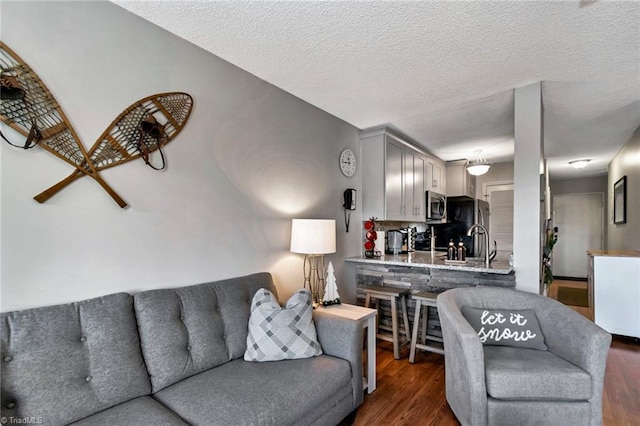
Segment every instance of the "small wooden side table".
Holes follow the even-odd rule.
[[[349,304],[340,304],[323,307],[319,307],[322,311],[330,314],[362,323],[363,328],[367,328],[367,375],[363,387],[367,389],[369,395],[376,389],[376,320],[377,310]]]

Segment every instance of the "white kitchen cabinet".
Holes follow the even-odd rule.
[[[404,155],[404,180],[405,184],[404,188],[405,194],[405,209],[404,216],[413,219],[421,221],[425,220],[425,189],[426,165],[427,161],[424,155],[405,146]]]
[[[420,218],[424,219],[426,214],[425,197],[426,186],[425,185],[427,170],[427,161],[425,156],[419,153],[413,156],[414,168],[414,205],[416,218]]]
[[[376,217],[380,220],[415,221],[425,221],[425,195],[429,157],[412,145],[407,138],[385,128],[381,128],[368,131],[361,132],[362,150],[362,163],[363,186],[362,201],[364,218]]]
[[[403,145],[392,138],[386,138],[385,149],[385,163],[386,171],[384,193],[384,213],[381,213],[382,217],[391,220],[403,219],[405,212],[405,188],[406,184],[405,167],[405,155]],[[365,192],[363,186],[363,204]]]
[[[450,161],[446,163],[446,195],[451,197],[460,196],[465,196],[473,198],[476,198],[475,191],[476,180],[475,176],[469,174],[466,169],[467,164],[467,160],[458,160],[454,161]]]
[[[427,160],[426,189],[442,195],[446,195],[446,167],[444,162],[438,159],[432,157],[428,157]]]
[[[615,334],[640,338],[640,252],[629,250],[595,250],[588,252],[589,260],[588,283],[590,308],[594,315],[594,322],[610,333]]]

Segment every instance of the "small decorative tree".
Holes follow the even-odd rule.
[[[330,261],[327,270],[326,286],[325,286],[323,299],[321,304],[324,306],[332,305],[341,303],[337,288],[334,267]]]

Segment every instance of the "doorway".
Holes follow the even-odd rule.
[[[554,276],[571,278],[586,279],[588,270],[588,260],[586,250],[601,250],[603,245],[604,215],[604,195],[600,193],[586,193],[582,194],[565,194],[553,196],[553,209],[552,218],[554,227],[558,227],[558,240],[554,248],[552,256],[552,268]]]
[[[507,259],[509,254],[513,252],[513,223],[514,185],[510,180],[509,182],[495,182],[483,184],[483,190],[486,201],[488,201],[490,206],[490,226],[489,231],[491,240],[496,242],[498,256],[502,259]]]

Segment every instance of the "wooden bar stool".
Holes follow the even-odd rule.
[[[366,294],[365,307],[370,307],[372,299],[375,303],[375,309],[379,309],[379,300],[386,300],[390,302],[391,306],[391,337],[387,334],[379,333],[380,328],[385,328],[377,323],[380,315],[376,315],[376,338],[393,343],[394,359],[400,359],[400,348],[409,342],[410,332],[406,302],[406,295],[410,293],[409,289],[395,287],[369,286],[363,288]],[[397,320],[397,303],[400,301],[403,319],[403,330],[402,332],[405,336],[405,340],[401,343],[399,339],[399,332]]]
[[[436,307],[436,299],[439,294],[421,291],[411,295],[411,297],[416,302],[410,350],[409,362],[414,364],[415,358],[416,348],[437,353],[444,355],[444,350],[441,348],[433,346],[428,344],[428,340],[439,342],[443,342],[442,337],[427,334],[428,324],[428,307]],[[420,323],[420,316],[423,311],[422,319],[421,342],[419,344],[417,338],[418,330],[418,326]],[[424,310],[420,308],[424,306]]]

